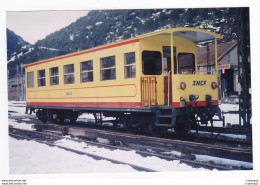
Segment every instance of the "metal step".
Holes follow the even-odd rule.
[[[169,124],[156,124],[153,126],[160,127],[171,127],[171,125]]]
[[[168,114],[170,115],[158,115],[155,117],[160,118],[172,118],[172,115]]]

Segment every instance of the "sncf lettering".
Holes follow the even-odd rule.
[[[205,86],[206,85],[206,81],[193,81],[193,86]]]

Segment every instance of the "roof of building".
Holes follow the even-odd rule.
[[[218,56],[218,60],[221,60],[224,55],[230,51],[236,46],[237,42],[238,41],[229,41],[231,42],[226,42],[218,44],[217,46]],[[203,46],[205,47],[197,47],[197,61],[199,65],[208,63],[207,62],[207,46]],[[209,64],[213,64],[215,59],[215,50],[214,45],[210,45],[209,48]]]

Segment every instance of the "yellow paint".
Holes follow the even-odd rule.
[[[212,100],[218,100],[218,90],[217,88],[213,90],[211,87],[211,83],[213,82],[217,82],[217,75],[173,75],[173,81],[172,85],[173,89],[172,88],[173,93],[172,98],[173,96],[173,102],[180,102],[180,97],[182,97],[187,101],[189,101],[189,95],[193,94],[194,95],[199,95],[199,99],[196,101],[206,101],[205,97],[207,96],[205,95],[210,95],[212,96]],[[193,86],[193,81],[206,81],[206,84],[204,85],[198,85]],[[181,82],[185,82],[186,84],[186,89],[184,90],[180,89],[180,86]]]
[[[138,50],[138,43],[121,46],[118,48],[112,48],[91,53],[68,58],[46,63],[33,66],[26,67],[26,73],[34,70],[34,88],[27,88],[26,95],[28,103],[29,102],[91,102],[140,102],[140,75],[138,70],[136,73],[136,78],[125,79],[124,74],[124,53],[135,51],[137,56],[139,55]],[[116,80],[100,81],[100,58],[110,56],[112,56],[115,55],[116,75]],[[93,82],[80,83],[80,62],[86,61],[93,60]],[[64,75],[63,70],[64,66],[69,64],[74,64],[74,68],[75,84],[64,84]],[[54,67],[59,67],[59,85],[50,86],[49,70]],[[37,71],[45,68],[46,78],[46,86],[42,87],[38,87],[37,78]],[[138,58],[136,56],[136,68],[139,68]]]
[[[141,95],[140,78],[149,76],[142,73],[142,54],[143,50],[160,51],[163,56],[162,46],[176,46],[177,53],[184,52],[193,53],[195,57],[195,66],[197,66],[197,56],[196,45],[193,41],[183,38],[170,35],[175,31],[197,31],[209,34],[215,37],[215,40],[221,38],[221,36],[204,30],[191,28],[174,28],[172,29],[164,30],[147,34],[134,38],[103,46],[98,47],[93,49],[99,49],[103,47],[108,47],[114,44],[118,44],[136,39],[140,41],[105,49],[89,53],[62,59],[54,58],[58,60],[41,64],[38,64],[46,60],[37,62],[35,63],[39,65],[25,65],[26,69],[26,74],[29,72],[34,71],[34,88],[26,88],[26,96],[27,102],[141,102]],[[205,101],[205,94],[211,94],[213,100],[217,100],[217,90],[211,90],[211,82],[217,82],[217,75],[173,75],[173,97],[173,102],[179,102],[181,96],[187,99],[190,94],[200,95],[199,101]],[[107,57],[109,56],[115,56],[116,74],[116,79],[114,80],[100,81],[100,58]],[[124,53],[135,52],[136,63],[136,77],[134,78],[125,79],[124,68]],[[88,61],[93,59],[93,82],[80,83],[80,62]],[[156,76],[157,84],[157,101],[158,105],[164,105],[164,75],[162,70],[161,75],[150,75],[152,76]],[[64,84],[64,77],[63,70],[64,66],[69,64],[74,64],[74,68],[75,84]],[[59,67],[59,85],[50,86],[50,77],[49,70],[54,67]],[[46,86],[38,88],[37,71],[45,68]],[[207,80],[207,84],[204,86],[192,87],[192,80]],[[187,86],[186,90],[179,89],[180,82],[186,82]],[[90,50],[84,50],[83,53]],[[170,43],[172,39],[174,43]]]

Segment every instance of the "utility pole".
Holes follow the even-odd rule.
[[[23,102],[24,100],[24,82],[23,71],[22,67],[23,63],[22,62],[20,66],[21,72],[21,96]]]
[[[17,65],[17,76],[16,74],[17,78],[17,96],[16,101],[20,100],[19,99],[19,65]]]
[[[206,48],[207,52],[207,74],[209,74],[209,45],[208,43]]]
[[[237,33],[238,39],[238,74],[239,78],[238,79],[241,86],[242,90],[239,96],[239,123],[241,126],[241,121],[243,121],[243,126],[247,128],[251,128],[251,126],[250,121],[252,113],[251,106],[251,94],[248,89],[251,89],[251,79],[250,58],[250,37],[249,16],[249,8],[239,8],[237,11],[238,22],[237,27],[238,25],[238,35]]]

